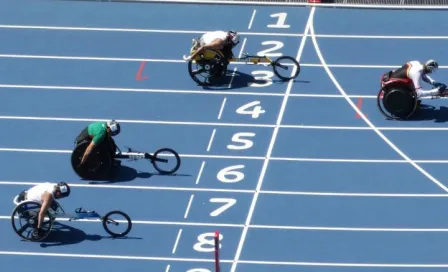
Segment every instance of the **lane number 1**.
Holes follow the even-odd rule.
[[[285,23],[287,15],[287,13],[277,13],[275,14],[271,14],[270,17],[273,18],[278,18],[276,24],[271,24],[266,27],[270,28],[290,28],[290,25],[286,25]]]

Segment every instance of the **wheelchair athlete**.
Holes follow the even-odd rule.
[[[383,75],[381,79],[382,83],[386,82],[393,78],[404,79],[410,79],[417,94],[417,99],[425,97],[431,97],[432,99],[446,96],[445,91],[446,85],[436,81],[432,79],[429,75],[433,73],[438,70],[439,64],[434,60],[429,60],[422,64],[418,61],[411,61],[405,64],[401,67],[395,70],[389,72]],[[422,89],[420,82],[421,80],[432,85],[436,88],[428,90]],[[418,104],[422,101],[418,100]]]
[[[36,202],[41,204],[41,208],[39,212],[37,225],[36,229],[32,234],[32,238],[38,238],[43,235],[42,230],[42,223],[49,209],[55,211],[57,210],[59,205],[56,200],[57,199],[65,198],[69,196],[71,191],[70,187],[67,183],[63,182],[55,183],[50,183],[46,183],[38,184],[27,190],[22,191],[19,195],[17,199],[19,203],[25,201],[31,201]]]
[[[210,31],[212,32],[207,32],[202,35],[199,40],[199,46],[193,54],[185,59],[187,61],[193,59],[202,52],[207,49],[213,49],[218,50],[223,53],[225,60],[223,72],[227,70],[227,66],[230,60],[234,57],[233,50],[239,43],[240,37],[238,33],[234,31]]]
[[[116,150],[116,146],[114,141],[112,137],[117,135],[121,132],[120,124],[114,120],[106,122],[94,122],[86,127],[75,140],[75,146],[82,142],[86,141],[91,142],[85,151],[79,164],[74,167],[81,168],[85,164],[89,156],[94,148],[100,148],[101,151],[108,152],[111,154],[111,158],[115,157]],[[122,161],[114,159],[112,165],[114,167],[120,166]]]

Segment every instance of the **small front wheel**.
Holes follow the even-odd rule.
[[[102,221],[103,227],[107,233],[114,237],[123,237],[125,236],[131,231],[132,227],[132,222],[130,218],[126,213],[119,211],[111,211],[104,216]],[[124,225],[127,224],[127,227],[122,231],[117,232],[111,230],[112,225],[116,226],[123,225]],[[125,220],[115,220],[110,218],[115,215],[119,215],[125,218],[123,219]]]
[[[294,58],[289,56],[282,56],[277,59],[272,63],[274,74],[281,79],[285,81],[296,78],[300,73],[300,65],[298,61]],[[285,75],[281,74],[286,71]]]
[[[161,173],[164,174],[172,174],[176,172],[179,168],[181,164],[181,160],[179,155],[177,152],[172,149],[168,148],[163,148],[156,151],[153,156],[152,163],[155,169]],[[174,166],[169,166],[172,159],[173,161]]]

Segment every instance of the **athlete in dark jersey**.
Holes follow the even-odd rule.
[[[113,120],[106,122],[95,122],[87,126],[80,134],[76,139],[75,144],[76,145],[84,141],[91,141],[85,152],[82,158],[80,164],[76,167],[81,167],[86,161],[91,152],[95,147],[99,147],[103,148],[103,150],[111,152],[112,158],[114,157],[116,148],[115,143],[111,137],[120,134],[120,127],[119,123]],[[114,165],[119,164],[119,160],[114,160]]]

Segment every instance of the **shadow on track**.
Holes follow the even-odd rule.
[[[104,236],[93,234],[87,234],[83,231],[73,227],[57,222],[55,222],[52,232],[49,235],[40,245],[43,248],[58,246],[62,246],[78,244],[85,241],[100,241],[105,239],[124,240],[130,239],[131,240],[136,240],[134,239],[142,240],[143,238],[134,237],[130,237],[114,238],[110,236]]]
[[[258,79],[251,75],[238,71],[234,72],[233,70],[227,70],[226,75],[214,81],[212,86],[204,86],[203,89],[208,90],[216,90],[223,89],[227,90],[232,89],[236,89],[248,87],[252,84],[257,84],[262,85],[268,83],[268,80]],[[273,79],[272,82],[274,84],[288,84],[289,81],[284,81],[277,79]],[[294,83],[298,82],[303,83],[308,83],[311,81],[295,80],[294,79]]]
[[[441,106],[438,110],[436,107],[424,104],[420,104],[420,109],[407,121],[427,121],[434,120],[435,123],[444,123],[448,121],[448,107]]]
[[[151,172],[140,172],[133,168],[126,166],[122,165],[119,169],[114,169],[109,178],[92,180],[84,180],[89,182],[89,184],[106,184],[115,183],[130,182],[138,178],[144,179],[148,179],[154,176],[161,176],[174,177],[178,176],[181,177],[188,176],[192,176],[187,174],[179,174],[163,175],[157,172],[149,173]]]

